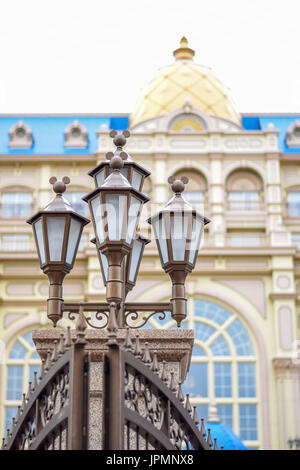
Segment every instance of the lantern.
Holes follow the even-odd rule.
[[[96,237],[97,247],[103,255],[107,257],[108,263],[107,296],[107,301],[120,303],[122,299],[122,278],[121,267],[124,256],[130,253],[133,246],[140,215],[143,204],[149,200],[146,196],[134,189],[120,171],[124,166],[122,157],[114,155],[110,162],[110,166],[113,171],[106,179],[102,185],[83,198],[84,201],[88,202]]]
[[[62,283],[65,275],[69,273],[73,267],[83,228],[90,221],[75,212],[69,203],[62,195],[66,191],[66,186],[70,181],[68,177],[64,177],[62,182],[58,182],[56,178],[52,177],[49,181],[53,185],[53,189],[56,195],[45,208],[30,218],[27,222],[32,225],[41,268],[48,277],[50,282],[49,295],[47,313],[48,317],[52,320],[55,326],[57,322],[62,316],[61,307],[63,301],[62,296]]]
[[[204,225],[210,222],[207,218],[198,213],[181,195],[188,181],[188,177],[182,177],[180,181],[172,177],[167,180],[172,184],[172,189],[175,194],[162,211],[149,219],[148,222],[152,224],[163,269],[170,275],[173,287],[173,307],[172,316],[176,321],[179,327],[181,322],[186,316],[186,302],[184,285],[187,274],[192,272],[195,266],[197,256]]]

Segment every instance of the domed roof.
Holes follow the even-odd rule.
[[[223,450],[247,450],[241,439],[228,427],[223,424],[220,419],[217,413],[216,403],[212,402],[209,407],[209,417],[206,424],[206,433],[210,429],[211,436],[213,443],[215,438],[219,451],[222,445]]]
[[[188,100],[192,107],[200,109],[208,114],[213,115],[230,120],[239,125],[240,125],[240,116],[233,104],[226,88],[215,75],[210,68],[197,64],[193,61],[194,51],[188,47],[188,42],[184,36],[180,42],[180,47],[173,52],[176,59],[174,63],[159,69],[144,92],[135,109],[131,115],[130,123],[131,127],[140,122],[158,116],[164,115],[181,107]]]

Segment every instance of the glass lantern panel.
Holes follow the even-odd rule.
[[[138,191],[140,191],[141,179],[142,181],[142,176],[139,172],[134,169],[133,170],[132,175],[132,179],[131,183],[132,187]]]
[[[132,249],[130,263],[129,274],[128,279],[130,282],[134,282],[136,276],[139,263],[141,254],[143,247],[143,242],[138,239],[137,238],[134,242]]]
[[[35,232],[38,246],[38,251],[41,265],[45,263],[46,259],[45,258],[45,254],[44,241],[42,223],[42,219],[39,219],[34,225]]]
[[[131,195],[128,217],[128,225],[127,230],[126,241],[129,245],[130,244],[134,236],[135,236],[136,228],[138,222],[141,205],[141,203],[136,197],[132,196]]]
[[[170,221],[171,237],[171,241],[173,256],[174,261],[184,261],[185,257],[186,243],[187,236],[188,224],[190,217],[181,213],[175,214],[171,216]]]
[[[47,227],[49,250],[50,260],[51,262],[62,261],[62,250],[64,238],[66,219],[66,217],[47,217]]]
[[[107,217],[108,233],[108,237],[110,241],[117,241],[121,240],[122,235],[122,231],[124,220],[124,215],[126,218],[126,207],[127,195],[110,194],[106,194],[106,207]]]
[[[163,264],[168,262],[169,258],[168,256],[167,243],[165,226],[165,222],[164,217],[157,217],[155,221],[152,222],[157,244],[160,250]]]
[[[91,201],[92,214],[94,221],[94,222],[96,229],[96,233],[98,240],[99,243],[103,243],[104,241],[103,220],[101,210],[100,199],[101,198],[97,197]]]
[[[100,252],[99,253],[99,257],[103,272],[105,284],[107,282],[108,278],[108,261],[106,255],[105,255]]]
[[[67,248],[66,261],[66,263],[71,264],[73,263],[73,260],[76,253],[75,252],[79,238],[81,233],[81,229],[82,225],[80,221],[72,218],[70,223],[69,236]]]
[[[101,169],[97,175],[96,173],[96,182],[98,187],[102,186],[102,185],[104,182],[104,167],[102,170]]]
[[[188,258],[189,263],[194,264],[197,250],[198,250],[201,237],[203,228],[203,221],[198,218],[194,218],[193,221],[192,229],[192,233],[190,245],[189,260]]]

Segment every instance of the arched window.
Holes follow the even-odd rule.
[[[169,129],[170,131],[187,133],[200,132],[206,129],[206,124],[202,118],[197,115],[192,113],[187,112],[179,115],[172,119],[169,125]]]
[[[28,149],[32,147],[33,143],[33,136],[30,127],[21,120],[14,124],[11,128],[9,132],[9,142],[8,146],[13,149]]]
[[[246,211],[254,211],[261,210],[263,206],[263,185],[260,177],[255,173],[249,170],[238,170],[231,174],[227,180],[226,188],[227,192],[228,210]]]
[[[26,333],[19,335],[8,352],[5,371],[6,379],[6,386],[4,400],[4,414],[5,418],[4,427],[4,434],[9,427],[11,427],[12,419],[17,413],[17,407],[22,403],[22,393],[27,393],[28,382],[33,380],[34,375],[34,371],[39,372],[41,361],[32,339],[32,332],[30,331]]]
[[[194,208],[198,210],[202,213],[204,212],[204,207],[207,201],[207,186],[205,178],[200,174],[196,172],[189,170],[182,170],[174,175],[174,176],[179,179],[183,176],[186,176],[190,179],[182,195]]]
[[[86,148],[88,145],[88,134],[86,128],[80,123],[76,120],[75,121],[66,127],[64,134],[64,140],[65,138],[64,146],[67,148]]]
[[[246,328],[237,316],[218,304],[205,300],[195,299],[189,303],[189,317],[182,323],[182,327],[194,329],[195,338],[190,369],[183,387],[183,392],[190,394],[191,404],[196,405],[198,416],[207,419],[209,402],[214,398],[218,409],[218,413],[223,423],[234,431],[244,442],[247,448],[258,446],[257,388],[256,374],[257,364],[255,350],[250,336]],[[152,326],[158,328],[176,328],[175,322],[169,318],[162,322],[152,319],[150,321]]]
[[[296,120],[295,122],[290,125],[287,131],[286,136],[286,143],[288,147],[300,148],[300,120]]]

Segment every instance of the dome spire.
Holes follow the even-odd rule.
[[[195,51],[188,47],[188,42],[185,36],[183,36],[180,41],[180,46],[178,49],[174,50],[173,54],[176,60],[192,60],[194,55],[195,55]]]
[[[221,421],[218,415],[218,412],[215,400],[213,398],[210,403],[209,406],[209,414],[207,422],[210,423],[218,423]]]

